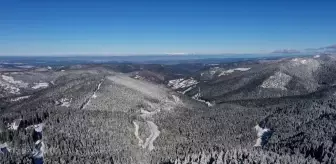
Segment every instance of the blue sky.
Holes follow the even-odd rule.
[[[92,54],[109,54],[113,55],[132,54],[194,53],[212,54],[217,53],[265,53],[280,49],[295,49],[316,48],[336,44],[336,1],[319,0],[281,0],[233,0],[229,1],[223,0],[122,0],[118,1],[110,0],[6,0],[0,0],[0,55],[46,55],[81,54],[85,55]]]

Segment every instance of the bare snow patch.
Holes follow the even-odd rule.
[[[29,95],[28,96],[24,96],[13,98],[9,101],[15,102],[18,101],[29,98],[31,96]]]
[[[41,82],[39,83],[34,83],[34,86],[31,88],[34,89],[47,88],[49,85],[50,84],[45,82]]]
[[[34,129],[36,132],[40,132],[40,134],[43,130],[43,128],[44,124],[41,123],[39,124],[34,125]]]
[[[2,75],[2,79],[7,82],[11,84],[14,84],[19,86],[20,87],[27,87],[28,85],[29,84],[22,82],[24,81],[18,80],[14,80],[14,78],[10,76]]]
[[[134,78],[137,79],[141,79],[141,76],[137,75],[135,75]]]
[[[186,79],[181,78],[181,79],[170,80],[168,83],[168,86],[175,90],[177,89],[190,87],[191,86],[198,84],[198,82],[192,78]]]
[[[285,87],[292,78],[292,77],[284,73],[280,72],[276,72],[275,74],[271,76],[266,80],[265,80],[261,86],[263,88],[272,88],[284,90],[287,90],[287,88]]]
[[[214,106],[214,104],[210,102],[200,99],[201,95],[202,94],[199,93],[195,94],[193,97],[192,95],[192,99],[193,99],[206,104],[209,108],[210,107]]]
[[[62,98],[54,103],[56,104],[54,105],[66,107],[70,107],[72,99],[73,98],[68,99],[70,98]]]
[[[103,81],[103,79],[98,85],[92,96],[92,98],[95,98],[93,99],[97,98],[97,94],[96,93],[100,88]]]
[[[272,131],[271,133],[270,129],[264,128],[262,128],[258,125],[257,125],[254,127],[257,133],[257,137],[258,137],[256,142],[254,146],[255,147],[260,147],[266,144],[267,142],[267,141],[271,135]]]
[[[316,55],[312,58],[320,58],[320,55]]]
[[[61,102],[61,106],[68,107],[70,107],[70,104],[72,100],[72,97],[71,99],[65,98],[63,98],[59,101]]]
[[[142,93],[146,95],[147,96],[158,99],[160,99],[165,96],[164,95],[163,87],[155,85],[149,83],[144,81],[140,81],[121,74],[119,75],[110,76],[107,78],[117,84],[122,85],[126,87]]]
[[[314,59],[310,58],[295,58],[291,60],[291,63],[296,66],[303,65],[318,65],[318,61]],[[314,55],[314,58],[317,58],[317,56],[315,57]]]
[[[192,86],[188,88],[182,92],[180,93],[184,94],[188,92],[194,88],[196,87]]]
[[[223,71],[218,75],[219,77],[222,76],[230,74],[236,71],[247,71],[251,69],[252,68],[233,68],[235,69],[231,69]]]
[[[11,130],[17,130],[19,126],[22,119],[17,119],[12,122],[12,123],[8,125],[8,129]]]

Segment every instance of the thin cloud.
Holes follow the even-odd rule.
[[[280,54],[293,54],[302,53],[298,50],[294,49],[279,49],[281,50],[276,50],[271,53]]]

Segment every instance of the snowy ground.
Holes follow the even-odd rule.
[[[320,58],[320,55],[316,55],[312,58]]]
[[[190,87],[191,86],[198,84],[198,82],[192,78],[188,79],[184,79],[182,78],[180,79],[171,80],[168,82],[168,86],[175,90],[177,89]]]
[[[17,130],[19,127],[21,120],[22,119],[18,119],[14,120],[11,124],[8,125],[8,129],[13,130]]]
[[[31,96],[22,96],[20,97],[12,98],[11,101],[14,102],[18,101],[29,98]]]
[[[251,69],[252,68],[233,68],[235,69],[231,69],[223,71],[217,76],[221,77],[219,76],[224,76],[232,73],[236,71],[247,71]]]
[[[94,92],[92,96],[92,98],[97,98],[97,93],[96,95],[97,92],[100,88],[103,81],[101,81],[98,85],[96,90]]]
[[[183,102],[178,96],[174,95],[169,95],[168,92],[169,90],[162,86],[152,84],[145,81],[137,80],[134,79],[121,74],[117,74],[114,76],[109,76],[107,79],[111,80],[112,82],[130,89],[136,91],[142,95],[142,96],[154,99],[155,100],[141,100],[144,106],[140,108],[139,116],[142,118],[133,120],[134,130],[134,134],[138,141],[138,145],[142,148],[151,151],[155,149],[155,141],[160,135],[160,128],[156,125],[155,121],[160,121],[155,119],[155,115],[161,112],[165,111],[169,111],[176,107],[177,105],[181,105]],[[196,84],[196,80],[190,79],[185,80],[183,79],[181,80],[177,79],[174,84],[178,85],[179,87]],[[149,134],[146,139],[142,140],[139,133],[139,128],[148,130]],[[143,122],[143,124],[139,124],[139,122]],[[136,96],[135,94],[131,96]]]
[[[255,129],[257,133],[257,137],[258,137],[254,146],[255,147],[260,147],[264,145],[267,141],[268,137],[268,134],[269,136],[271,132],[270,129],[265,128],[261,128],[258,124],[257,126],[256,124]]]
[[[49,83],[43,82],[39,82],[41,83],[35,83],[33,87],[31,88],[34,89],[38,89],[45,88],[49,87]]]
[[[2,75],[0,81],[0,87],[1,87],[6,91],[11,94],[20,94],[20,88],[24,88],[28,87],[28,83],[26,83],[20,80],[15,80],[13,77],[5,75]]]
[[[200,99],[200,95],[201,97],[200,93],[198,93],[196,94],[191,98],[193,99],[206,104],[208,107],[211,107],[215,105],[207,101]]]
[[[61,102],[61,106],[67,107],[71,107],[70,106],[72,99],[63,98],[59,101]]]
[[[194,86],[192,86],[188,88],[181,93],[184,94],[185,94],[194,88],[196,87]]]
[[[113,76],[110,76],[107,78],[117,84],[125,86],[129,88],[140,92],[144,94],[149,97],[151,97],[157,99],[161,99],[165,97],[165,92],[163,91],[163,87],[158,86],[156,85],[150,84],[144,81],[140,81],[126,76],[124,75],[117,75]]]
[[[266,80],[262,83],[261,87],[264,88],[272,88],[276,89],[287,90],[286,86],[288,83],[292,78],[292,77],[284,73],[280,72],[276,72],[273,76],[271,76]]]

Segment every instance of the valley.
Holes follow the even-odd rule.
[[[31,163],[30,158],[32,147],[36,142],[33,134],[40,133],[43,138],[38,140],[44,146],[38,151],[46,163],[113,163],[117,164],[184,163],[216,164],[227,163],[336,163],[336,157],[336,95],[336,59],[331,55],[301,57],[287,57],[269,60],[252,60],[232,62],[207,63],[151,64],[136,63],[78,64],[67,66],[10,68],[1,69],[0,86],[0,135],[1,163]]]

